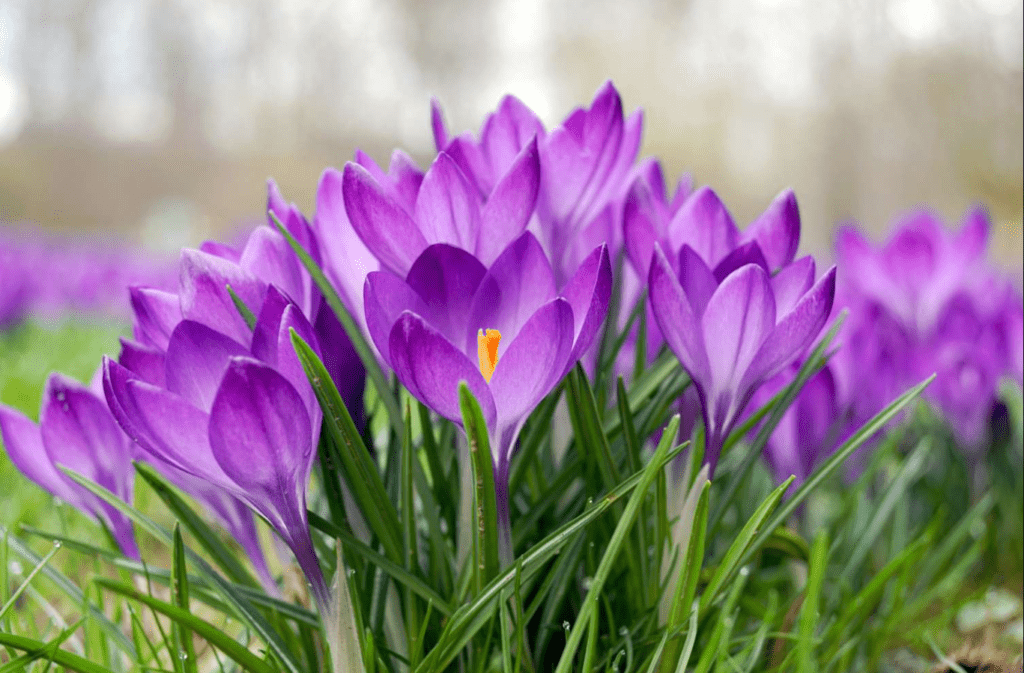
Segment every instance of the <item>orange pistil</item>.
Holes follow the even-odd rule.
[[[478,332],[478,350],[479,364],[481,373],[487,382],[491,380],[498,361],[498,349],[501,337],[500,331],[496,329],[487,329],[486,332],[481,328]]]

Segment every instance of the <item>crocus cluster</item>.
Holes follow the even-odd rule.
[[[132,286],[133,338],[124,340],[118,360],[106,359],[92,388],[55,376],[48,385],[38,425],[13,410],[0,408],[4,444],[17,466],[40,485],[104,522],[128,556],[137,554],[130,526],[119,514],[68,479],[59,467],[71,467],[124,499],[131,499],[130,460],[145,460],[203,505],[243,545],[268,588],[275,584],[263,560],[252,513],[265,520],[294,553],[322,609],[330,598],[310,537],[306,509],[307,490],[319,440],[322,411],[291,343],[297,334],[320,356],[358,426],[363,424],[364,364],[382,368],[434,413],[461,426],[459,387],[464,382],[480,404],[489,434],[505,559],[511,550],[508,477],[517,439],[530,413],[581,358],[590,368],[615,288],[619,288],[619,331],[646,291],[644,344],[635,325],[623,339],[625,353],[643,346],[650,358],[667,345],[693,381],[679,404],[704,431],[709,474],[743,416],[787,384],[839,304],[852,310],[839,355],[809,381],[769,442],[767,458],[779,478],[807,475],[850,417],[862,419],[935,369],[941,376],[930,395],[967,438],[976,438],[1001,375],[1021,376],[1021,299],[983,263],[987,220],[975,210],[958,234],[949,234],[927,213],[915,215],[878,252],[851,228],[839,235],[840,299],[835,266],[820,274],[812,257],[798,257],[800,218],[795,195],[785,190],[742,231],[714,191],[684,177],[670,193],[657,160],[637,161],[643,115],[624,115],[619,95],[609,82],[600,89],[589,107],[575,109],[551,130],[520,100],[507,95],[476,133],[451,134],[436,100],[431,110],[436,154],[424,171],[405,153],[396,150],[386,171],[362,151],[340,169],[328,168],[320,179],[312,222],[268,184],[269,221],[236,246],[212,242],[181,253],[176,283]],[[367,343],[364,362],[279,226],[322,268]],[[0,286],[0,309],[22,300],[25,288]]]
[[[120,244],[108,245],[91,244],[43,232],[35,227],[0,224],[0,331],[27,317],[48,318],[70,312],[102,314],[125,319],[129,314],[127,286],[143,284],[164,288],[173,287],[175,273],[173,261],[158,255]]]

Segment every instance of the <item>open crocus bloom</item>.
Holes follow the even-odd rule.
[[[133,452],[131,442],[119,429],[102,398],[87,386],[59,374],[52,374],[47,381],[43,396],[39,425],[34,423],[18,411],[0,404],[0,431],[6,451],[17,468],[39,486],[84,512],[100,520],[110,532],[125,556],[138,560],[139,554],[130,520],[116,509],[73,481],[60,470],[59,466],[68,467],[110,491],[126,502],[132,502],[134,471],[131,466]]]
[[[461,425],[458,391],[459,381],[465,381],[480,404],[489,429],[500,506],[507,530],[507,497],[508,465],[516,437],[531,410],[549,393],[590,345],[606,313],[611,289],[611,268],[606,246],[597,247],[583,262],[571,280],[558,293],[550,264],[536,238],[527,231],[507,247],[489,268],[465,250],[446,244],[431,245],[416,259],[405,279],[384,271],[369,274],[365,288],[366,317],[370,334],[386,361],[411,394],[445,418]]]
[[[801,258],[772,276],[758,244],[753,241],[735,249],[711,269],[691,246],[683,244],[676,274],[660,246],[656,244],[649,275],[651,308],[667,343],[689,373],[699,396],[707,434],[706,459],[713,469],[725,439],[758,387],[803,353],[825,324],[832,307],[835,289],[835,267],[815,283],[815,264],[810,257]]]
[[[317,337],[299,308],[271,285],[252,333],[244,343],[202,322],[185,319],[172,329],[163,358],[163,386],[156,375],[161,360],[151,362],[144,376],[108,359],[104,360],[104,388],[111,411],[122,428],[142,449],[157,460],[231,495],[265,518],[292,550],[311,584],[318,605],[324,610],[329,594],[312,546],[306,515],[306,494],[322,413],[289,339],[292,328],[319,352]]]

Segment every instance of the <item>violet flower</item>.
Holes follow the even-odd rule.
[[[500,253],[489,268],[479,259],[461,248],[442,243],[429,246],[415,260],[404,278],[384,270],[368,275],[365,287],[366,318],[370,334],[387,363],[412,395],[442,416],[461,426],[458,386],[464,380],[479,402],[489,430],[503,544],[506,555],[511,551],[508,493],[509,463],[517,436],[531,410],[552,390],[591,343],[606,313],[611,289],[611,268],[606,246],[594,249],[559,293],[550,262],[533,234],[525,231]]]
[[[754,240],[725,255],[712,270],[689,244],[683,244],[676,273],[660,245],[656,243],[649,276],[651,308],[665,340],[689,373],[700,400],[707,435],[706,458],[713,470],[723,443],[758,387],[799,356],[818,334],[830,313],[835,289],[835,267],[815,283],[815,265],[810,257],[803,258],[772,275],[758,244]]]
[[[947,231],[938,216],[927,210],[914,211],[898,223],[890,239],[877,249],[852,226],[842,228],[837,239],[838,260],[846,271],[837,304],[850,307],[851,319],[840,336],[843,347],[838,356],[837,378],[855,420],[874,414],[889,398],[892,390],[879,391],[880,385],[898,391],[935,372],[936,380],[923,395],[937,405],[967,449],[982,445],[991,408],[996,399],[1001,376],[1020,377],[1020,293],[990,267],[985,258],[989,226],[988,216],[982,208],[969,209],[959,231]],[[880,360],[891,364],[881,384],[876,378],[876,369],[863,363]]]
[[[328,607],[329,593],[312,545],[306,512],[306,493],[322,416],[314,394],[290,343],[291,328],[318,351],[317,338],[298,306],[270,286],[248,346],[196,320],[184,319],[172,329],[164,358],[164,387],[151,383],[117,362],[104,359],[104,388],[111,411],[125,432],[149,454],[179,470],[233,495],[266,519],[294,553],[309,582],[320,610]]]
[[[531,227],[551,259],[557,283],[562,284],[573,274],[580,261],[598,244],[607,243],[615,253],[619,241],[618,210],[632,175],[642,132],[642,112],[638,110],[624,118],[620,96],[611,83],[607,81],[596,94],[590,107],[574,109],[557,128],[547,132],[538,118],[519,100],[511,96],[504,97],[496,111],[487,117],[477,138],[467,133],[452,138],[446,128],[439,106],[434,101],[432,119],[437,150],[450,156],[475,187],[481,198],[490,198],[503,176],[510,170],[516,158],[536,137],[541,169],[541,181],[536,208],[537,220]]]
[[[6,451],[14,465],[25,475],[45,490],[67,502],[81,511],[101,521],[114,538],[125,556],[138,560],[139,554],[130,520],[115,508],[69,478],[58,466],[65,466],[88,478],[128,503],[132,500],[134,474],[131,442],[119,429],[102,398],[85,385],[59,374],[51,374],[45,386],[38,425],[10,406],[0,405],[0,431]]]

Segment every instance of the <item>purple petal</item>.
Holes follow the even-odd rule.
[[[442,152],[436,158],[424,178],[415,204],[415,219],[427,244],[446,243],[471,251],[475,250],[480,232],[480,200],[476,191],[450,156]]]
[[[482,278],[472,300],[466,330],[462,336],[463,341],[455,341],[466,353],[476,353],[476,337],[478,329],[498,329],[506,340],[513,340],[521,327],[540,306],[555,297],[556,292],[553,274],[548,260],[536,238],[527,231],[505,249]]]
[[[722,282],[709,302],[702,318],[704,341],[715,346],[708,351],[712,384],[707,393],[709,400],[717,399],[720,393],[728,391],[735,397],[744,393],[738,386],[740,379],[750,367],[759,350],[775,326],[776,310],[768,276],[763,268],[755,264],[749,264],[731,274]]]
[[[657,217],[652,198],[651,189],[648,183],[641,179],[636,179],[629,191],[624,202],[623,222],[624,243],[628,258],[634,269],[643,278],[649,274],[651,259],[658,236],[655,221]]]
[[[474,295],[487,271],[478,259],[463,249],[445,244],[435,244],[428,247],[414,263],[405,281],[422,299],[426,312],[421,314],[430,324],[452,342],[457,343],[465,335]]]
[[[241,256],[240,266],[265,282],[276,286],[307,312],[311,312],[315,297],[311,282],[288,243],[280,233],[267,227],[259,227],[251,235]],[[257,308],[250,305],[250,310],[256,312]]]
[[[251,338],[251,332],[227,290],[228,285],[253,313],[258,313],[261,307],[266,284],[237,265],[217,257],[196,250],[184,249],[181,254],[179,292],[183,317],[206,325],[231,337],[242,344],[248,344]]]
[[[366,379],[364,366],[342,325],[330,307],[325,302],[319,311],[314,328],[318,342],[331,345],[322,355],[323,363],[336,386],[357,427],[362,430],[364,420],[363,401]]]
[[[130,291],[130,299],[135,318],[135,339],[144,344],[165,350],[173,328],[183,319],[178,295],[152,288],[132,287]]]
[[[791,311],[799,300],[813,285],[816,271],[814,259],[808,255],[785,266],[772,277],[771,282],[773,292],[775,296],[777,315],[780,319]]]
[[[424,176],[423,172],[411,157],[401,150],[395,149],[392,154],[388,170],[388,177],[391,187],[401,206],[408,212],[414,212],[415,204]]]
[[[233,245],[217,241],[208,240],[201,243],[199,247],[200,251],[228,260],[235,263],[239,263],[241,256],[241,251]]]
[[[436,152],[442,152],[447,146],[449,141],[449,137],[440,103],[436,97],[431,97],[431,123]]]
[[[657,324],[670,348],[676,355],[695,382],[708,382],[709,366],[700,322],[674,274],[660,246],[656,244],[649,277],[649,302]]]
[[[260,503],[259,511],[281,513],[303,502],[310,470],[315,456],[310,420],[302,399],[289,382],[270,366],[249,358],[234,358],[226,372],[210,413],[209,442],[216,460],[225,473],[247,494],[246,501]]]
[[[712,268],[736,247],[739,235],[733,219],[714,191],[706,187],[702,187],[686,200],[670,221],[668,235],[673,250],[679,249],[685,244],[689,244],[705,261]]]
[[[317,190],[315,224],[324,251],[325,269],[348,309],[357,321],[363,323],[363,286],[367,274],[380,268],[380,264],[359,237],[348,218],[344,205],[342,173],[331,167],[322,173]]]
[[[450,157],[476,189],[480,199],[485,199],[493,190],[498,177],[492,168],[480,147],[468,132],[450,140],[445,152]]]
[[[751,387],[772,376],[800,355],[819,334],[831,311],[835,292],[835,281],[836,267],[832,266],[825,274],[800,300],[792,310],[779,321],[763,344],[757,356],[755,365],[745,374],[742,388]]]
[[[524,231],[534,211],[540,183],[540,166],[536,138],[518,155],[513,165],[496,186],[481,211],[481,228],[476,247],[477,255],[485,265],[491,264],[510,242]]]
[[[506,95],[501,100],[495,112],[486,119],[480,135],[480,144],[495,176],[505,174],[520,153],[535,137],[544,135],[543,124],[527,106],[514,96]]]
[[[680,267],[679,282],[698,320],[702,317],[707,306],[719,283],[715,276],[701,257],[688,245],[684,245],[680,251],[679,260]]]
[[[882,250],[881,259],[894,278],[901,280],[906,285],[930,278],[936,266],[940,252],[938,248],[943,239],[943,228],[936,214],[927,210],[921,210],[907,216]]]
[[[967,211],[963,219],[961,228],[954,238],[952,249],[962,264],[966,265],[976,260],[983,259],[988,245],[991,222],[987,209],[982,206],[975,206]]]
[[[601,325],[606,317],[612,289],[612,276],[609,253],[606,245],[600,245],[580,264],[576,272],[566,285],[561,294],[571,307],[574,321],[573,338],[573,348],[566,364],[566,372],[590,347]]]
[[[567,369],[566,363],[573,345],[573,309],[565,299],[558,297],[543,306],[525,323],[517,336],[499,354],[499,358],[491,383],[491,392],[498,406],[500,424],[504,426],[516,424],[532,411],[539,401],[551,391]]]
[[[732,272],[749,264],[756,264],[770,274],[771,270],[757,242],[753,241],[740,245],[725,256],[714,268],[714,275],[716,282],[720,283]]]
[[[26,476],[45,490],[84,511],[89,511],[84,499],[56,468],[50,460],[43,444],[40,428],[19,411],[5,405],[0,405],[0,437],[3,441],[3,446],[12,463]]]
[[[161,387],[166,387],[165,370],[165,354],[162,350],[142,345],[123,338],[120,340],[122,347],[118,362],[131,371],[138,377],[154,385]]]
[[[418,256],[427,245],[427,241],[415,223],[402,207],[393,200],[362,166],[350,162],[345,165],[343,176],[343,190],[346,213],[354,229],[366,246],[385,267],[400,275],[404,275]]]
[[[478,364],[471,362],[467,356],[431,327],[419,316],[406,311],[400,316],[390,334],[390,347],[392,364],[399,379],[414,396],[437,413],[454,422],[461,425],[461,414],[458,397],[458,383],[464,380],[479,402],[488,425],[493,425],[496,416],[494,399],[485,380],[480,372]]]
[[[403,280],[386,271],[372,272],[366,278],[364,289],[365,317],[368,331],[373,342],[384,361],[389,367],[393,367],[390,354],[390,337],[392,329],[402,312],[408,310],[421,315],[426,314],[427,309],[419,295]]]
[[[743,233],[743,241],[756,241],[764,255],[770,271],[774,271],[783,267],[792,262],[799,246],[800,232],[800,215],[795,195],[792,190],[788,189],[778,195],[761,216],[756,219]]]
[[[248,350],[241,344],[213,329],[197,322],[186,320],[181,322],[172,334],[165,361],[166,384],[169,391],[178,395],[198,409],[209,412],[221,379],[231,357],[248,354]]]

